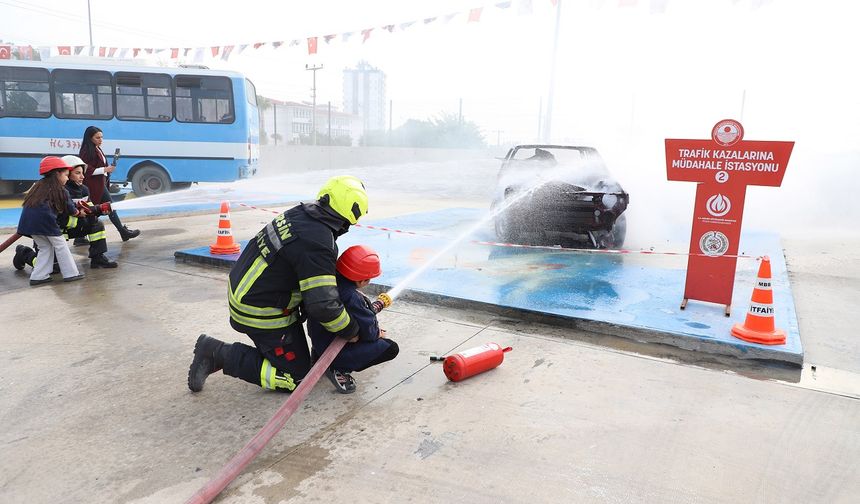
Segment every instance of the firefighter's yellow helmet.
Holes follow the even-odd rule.
[[[351,224],[356,224],[359,218],[366,214],[368,210],[368,197],[363,183],[356,177],[347,175],[331,177],[319,191],[318,199],[344,218]]]

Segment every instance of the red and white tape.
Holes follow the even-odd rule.
[[[707,254],[678,252],[672,252],[648,250],[613,249],[585,249],[556,246],[546,246],[496,242],[476,240],[470,240],[469,243],[487,246],[515,248],[547,250],[552,251],[594,254],[633,254],[654,255],[687,256],[721,257],[755,259],[759,259],[761,256],[756,256],[744,254],[732,255],[726,254],[718,256],[708,256]],[[440,238],[440,235],[423,233],[369,225],[357,224],[353,225],[362,228],[387,232],[436,238]],[[245,207],[277,214],[282,213],[277,211],[254,206],[239,202],[239,205]]]

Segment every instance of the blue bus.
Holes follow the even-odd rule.
[[[0,195],[24,191],[37,177],[38,160],[45,155],[78,154],[84,130],[91,125],[102,128],[105,138],[102,148],[109,160],[118,148],[121,155],[111,178],[111,184],[131,184],[134,194],[141,196],[189,187],[193,182],[228,182],[253,175],[257,169],[259,154],[259,116],[255,86],[240,73],[196,68],[144,67],[121,64],[77,64],[70,62],[1,61],[0,66]]]

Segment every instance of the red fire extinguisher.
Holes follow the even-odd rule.
[[[500,365],[504,359],[504,353],[511,351],[512,347],[501,348],[497,343],[487,343],[478,347],[468,349],[453,355],[446,357],[443,364],[443,369],[445,374],[449,380],[456,382],[492,369]]]

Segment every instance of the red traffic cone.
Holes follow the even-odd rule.
[[[225,255],[236,254],[240,252],[240,245],[234,241],[232,234],[229,210],[229,202],[225,201],[221,203],[219,222],[217,233],[216,243],[210,246],[210,253],[216,255]]]
[[[777,345],[784,344],[786,340],[785,332],[775,328],[771,271],[769,258],[764,256],[760,265],[756,286],[753,291],[750,307],[744,323],[734,325],[730,331],[733,336],[746,341],[768,345]]]

